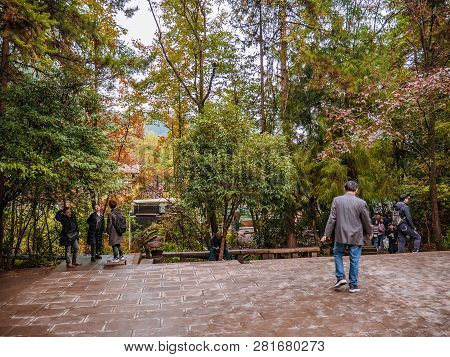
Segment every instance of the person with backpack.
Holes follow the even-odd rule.
[[[125,260],[121,246],[123,235],[126,230],[126,222],[125,218],[122,213],[117,207],[117,202],[113,200],[109,200],[109,207],[112,209],[108,216],[107,225],[107,229],[106,231],[109,237],[109,244],[112,246],[113,250],[114,257],[112,261],[110,261],[114,263]]]
[[[98,259],[102,259],[101,254],[103,243],[102,237],[104,230],[104,217],[101,211],[101,207],[97,204],[93,204],[93,211],[87,220],[88,226],[87,239],[87,243],[91,248],[91,262],[95,262],[97,258]]]
[[[399,243],[398,252],[403,253],[405,252],[406,240],[407,235],[414,240],[413,244],[413,248],[412,252],[415,253],[419,252],[420,245],[421,241],[421,236],[416,230],[416,228],[413,222],[409,206],[408,207],[409,198],[409,194],[402,194],[399,201],[395,206],[395,210],[393,214],[393,224],[397,227],[397,231]]]
[[[67,268],[73,268],[80,265],[77,261],[77,257],[79,249],[78,239],[79,237],[79,231],[77,221],[75,215],[71,210],[71,205],[69,204],[57,212],[55,218],[62,225],[62,229],[60,235],[60,245],[65,247],[65,255]]]

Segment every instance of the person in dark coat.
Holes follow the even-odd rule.
[[[368,208],[366,202],[356,196],[358,189],[357,183],[353,181],[348,181],[345,185],[345,194],[333,199],[331,211],[321,242],[329,241],[334,232],[335,240],[333,249],[337,282],[333,288],[338,289],[346,284],[343,260],[343,256],[347,245],[350,258],[349,285],[349,292],[353,293],[359,291],[358,284],[358,266],[364,242],[364,238],[372,236],[372,227]]]
[[[70,268],[81,265],[81,264],[77,262],[77,256],[79,249],[78,239],[79,237],[79,231],[77,221],[75,215],[71,211],[70,205],[69,205],[60,210],[56,214],[55,219],[62,224],[62,229],[60,235],[60,244],[65,247],[65,254],[67,267]]]
[[[392,211],[388,211],[385,216],[383,221],[385,228],[385,233],[388,229],[388,227],[392,222]]]
[[[419,251],[421,240],[421,236],[416,230],[416,228],[413,222],[409,206],[408,207],[409,198],[409,194],[404,194],[400,196],[400,201],[396,204],[396,208],[399,212],[400,217],[402,218],[402,222],[397,226],[397,231],[399,242],[398,253],[405,253],[406,237],[407,235],[414,240],[413,245],[413,253],[417,253]]]
[[[397,236],[394,225],[392,223],[390,224],[389,224],[387,229],[386,231],[386,235],[388,238],[389,242],[389,246],[388,251],[390,254],[394,254],[397,252],[398,248]]]
[[[118,225],[118,220],[122,217],[122,212],[117,207],[117,202],[113,200],[109,200],[109,207],[111,208],[111,212],[108,214],[107,225],[106,231],[109,237],[109,243],[112,247],[114,256],[112,262],[117,262],[121,260],[125,260],[121,246],[123,239],[122,234],[119,233],[116,228]]]
[[[92,206],[94,211],[87,220],[88,226],[87,240],[87,244],[91,246],[91,260],[93,263],[97,259],[102,259],[101,252],[103,244],[102,236],[104,232],[104,219],[103,215],[101,211],[100,205],[96,204]]]
[[[209,258],[210,261],[216,261],[219,253],[221,244],[222,236],[222,232],[218,232],[213,234],[210,241]],[[224,259],[228,260],[232,259],[228,251],[226,244],[226,240],[225,239],[224,246]]]

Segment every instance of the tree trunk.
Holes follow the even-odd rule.
[[[5,106],[3,99],[2,99],[7,88],[8,80],[8,60],[10,48],[9,43],[9,39],[4,36],[2,39],[2,44],[0,58],[0,113],[4,112]]]
[[[287,13],[286,4],[287,0],[281,0],[280,9],[280,55],[281,77],[281,119],[283,122],[286,118],[286,109],[287,107],[289,90],[288,85],[289,81],[288,77],[287,64]]]
[[[2,206],[0,206],[0,267],[3,267],[5,263],[3,253],[4,232],[4,214],[5,208]]]
[[[436,157],[435,153],[436,149],[435,140],[435,120],[434,113],[431,113],[430,117],[428,139],[429,139],[430,165],[429,180],[430,190],[430,194],[432,213],[432,237],[435,244],[438,249],[442,249],[442,234],[440,221],[439,216],[439,209],[437,193],[436,170]]]
[[[208,213],[208,219],[211,230],[211,234],[217,233],[218,229],[218,226],[216,213],[214,209],[208,209],[207,215]]]
[[[224,226],[222,234],[221,244],[220,246],[218,260],[221,261],[223,260],[224,254],[225,244],[228,228]]]
[[[282,124],[286,119],[286,112],[288,100],[289,88],[289,84],[287,66],[287,0],[281,0],[280,5],[280,56],[281,78],[281,88],[280,105],[281,113],[280,113]],[[287,214],[287,226],[288,230],[287,235],[287,248],[293,248],[297,247],[296,230],[295,217],[296,219],[296,211],[293,207]]]
[[[262,13],[262,1],[260,0],[258,1],[259,17],[259,36],[258,34],[260,65],[260,129],[261,133],[264,133],[266,129],[265,106],[265,101],[264,78],[264,49],[263,36]]]
[[[297,247],[296,230],[295,219],[296,213],[297,212],[293,209],[288,212],[287,218],[287,226],[288,230],[287,239],[287,247],[289,248],[293,248]]]
[[[8,80],[8,62],[9,58],[10,46],[9,39],[5,36],[3,36],[0,57],[0,115],[4,112],[5,108],[4,98],[4,94],[7,88]],[[6,206],[6,199],[5,195],[6,193],[5,180],[6,180],[4,174],[0,172],[0,266],[3,267],[5,262],[4,261],[3,253],[4,233],[4,213]],[[7,25],[5,25],[3,33],[7,33]]]

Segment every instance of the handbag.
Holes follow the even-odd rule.
[[[67,232],[67,237],[68,241],[73,241],[77,239],[78,239],[79,233],[78,231],[73,231],[68,233]]]

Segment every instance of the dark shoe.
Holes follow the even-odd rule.
[[[335,285],[334,284],[334,289],[338,289],[347,284],[347,282],[343,277],[342,279],[338,279]]]
[[[71,264],[67,264],[66,267],[69,268],[75,268],[75,266]]]
[[[360,291],[360,290],[359,288],[354,286],[350,286],[349,291],[351,293],[355,293]]]
[[[99,255],[97,255],[96,254],[95,259],[101,259],[103,258]]]
[[[74,262],[73,265],[75,266],[79,266],[83,264],[80,263]]]
[[[96,261],[95,257],[91,257],[91,262],[95,262]]]

